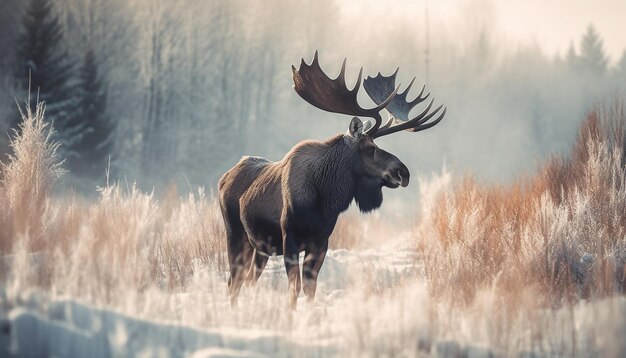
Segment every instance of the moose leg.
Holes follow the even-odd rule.
[[[307,297],[308,302],[312,302],[315,296],[318,274],[326,255],[327,247],[317,248],[307,249],[305,255],[303,265],[303,288],[304,292]]]
[[[268,261],[269,257],[260,253],[256,250],[255,250],[251,261],[251,265],[247,275],[247,282],[252,285],[256,283],[261,275]]]
[[[246,274],[250,266],[252,255],[255,252],[244,233],[236,236],[232,236],[228,232],[228,243],[227,248],[230,267],[230,276],[228,282],[229,291],[231,306],[235,307],[237,304],[237,299]]]
[[[284,238],[283,246],[284,262],[288,278],[289,294],[289,304],[292,309],[295,309],[297,304],[297,300],[301,287],[301,281],[299,269],[299,251],[292,235],[287,234]]]

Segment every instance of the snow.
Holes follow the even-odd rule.
[[[8,350],[20,356],[30,357],[53,356],[63,357],[156,356],[177,357],[192,354],[199,357],[218,357],[239,356],[254,357],[263,356],[260,352],[271,355],[282,352],[305,352],[310,348],[319,353],[319,347],[310,347],[292,341],[275,333],[258,330],[236,330],[231,328],[211,329],[200,329],[179,324],[140,319],[109,310],[96,308],[70,300],[53,300],[49,305],[47,315],[16,307],[9,313],[10,336]]]
[[[286,304],[286,277],[281,258],[271,258],[257,286],[244,288],[237,310],[229,307],[224,273],[201,270],[194,274],[193,283],[182,292],[169,292],[154,287],[142,293],[130,293],[127,306],[104,307],[70,297],[57,296],[50,292],[32,292],[9,304],[4,291],[0,290],[4,309],[0,309],[0,356],[38,357],[43,356],[70,357],[242,357],[409,356],[423,355],[477,357],[491,357],[503,354],[482,338],[481,325],[490,324],[489,309],[462,316],[451,313],[433,320],[432,308],[420,261],[411,245],[408,234],[394,241],[383,243],[379,247],[361,251],[330,250],[320,274],[316,301],[309,305],[301,294],[296,312],[289,311]],[[580,355],[623,353],[623,347],[614,345],[624,331],[626,319],[626,301],[623,297],[592,303],[583,301],[571,313],[569,309],[546,314],[537,324],[559,327],[554,336],[546,337],[540,344],[521,346],[516,352],[534,356],[550,355],[556,342],[567,341],[575,331]],[[524,326],[520,326],[519,342],[528,332]],[[447,325],[457,328],[437,331],[436,327]],[[598,340],[597,332],[602,332],[605,345]]]
[[[360,251],[330,250],[320,274],[316,302],[310,305],[301,293],[297,312],[290,312],[285,303],[287,281],[281,256],[271,258],[256,287],[245,288],[240,299],[240,308],[235,310],[229,307],[224,273],[201,270],[195,274],[194,283],[188,291],[168,294],[167,301],[161,301],[163,293],[147,294],[143,306],[130,309],[135,315],[109,308],[98,307],[67,297],[53,297],[40,292],[29,298],[37,303],[26,304],[27,299],[9,311],[5,320],[11,331],[0,340],[0,352],[7,351],[20,356],[96,357],[118,356],[217,357],[311,356],[337,354],[338,340],[327,334],[333,322],[326,321],[330,312],[344,309],[349,289],[357,283],[358,277],[354,272],[366,271],[372,280],[386,286],[392,286],[402,278],[412,275],[418,267],[414,251],[407,248],[399,250],[392,245],[385,248]],[[264,311],[268,309],[266,293],[270,294],[271,306],[288,322],[268,328],[260,319],[272,319],[272,312],[255,312],[248,308],[262,301]],[[217,316],[218,325],[203,326],[202,316]],[[303,326],[288,321],[298,320],[303,317],[310,332],[302,331]],[[291,326],[296,333],[286,331],[282,326]],[[12,260],[7,256],[4,263]]]

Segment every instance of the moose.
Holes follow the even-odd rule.
[[[357,101],[363,69],[359,73],[355,88],[348,90],[345,80],[345,58],[338,78],[332,79],[320,68],[317,50],[310,65],[302,59],[299,70],[292,66],[294,89],[298,95],[312,105],[324,111],[353,116],[346,133],[336,135],[323,142],[308,140],[297,144],[279,161],[275,162],[259,157],[244,157],[219,179],[218,186],[219,202],[225,224],[230,275],[228,282],[231,305],[236,306],[239,293],[243,283],[254,284],[259,278],[270,256],[283,255],[288,281],[288,298],[290,307],[295,310],[301,286],[299,253],[305,251],[302,273],[303,291],[310,302],[315,296],[318,274],[326,255],[329,238],[340,214],[345,211],[354,199],[361,212],[368,212],[380,207],[383,201],[382,188],[407,187],[410,176],[408,168],[394,155],[379,148],[373,141],[377,138],[404,130],[415,133],[433,127],[442,120],[446,112],[442,105],[431,112],[432,98],[424,110],[414,118],[409,119],[409,112],[418,104],[426,100],[430,93],[424,95],[425,85],[415,99],[408,101],[406,97],[415,79],[399,94],[400,85],[394,86],[398,69],[391,76],[368,77],[362,82],[366,92],[376,105],[370,109],[362,108]],[[390,116],[384,124],[380,112],[385,109]],[[374,120],[364,122],[358,117],[366,117]],[[438,118],[430,120],[439,113]]]

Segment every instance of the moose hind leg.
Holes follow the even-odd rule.
[[[242,232],[235,236],[228,235],[228,243],[227,248],[230,267],[230,276],[228,282],[230,301],[233,307],[237,305],[237,300],[241,287],[244,282],[246,274],[249,268],[254,251],[247,238],[246,234]]]
[[[262,273],[268,261],[269,257],[263,254],[256,250],[254,252],[251,262],[250,268],[248,272],[246,281],[251,285],[255,284],[258,280]]]
[[[327,249],[325,248],[306,249],[303,265],[303,289],[308,301],[312,302],[315,296],[318,275],[326,255]]]

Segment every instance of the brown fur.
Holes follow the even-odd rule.
[[[298,253],[305,250],[305,258],[303,266],[304,292],[310,299],[314,298],[317,277],[328,247],[328,239],[333,230],[340,213],[346,210],[354,198],[361,210],[366,212],[378,208],[382,202],[382,186],[395,187],[408,185],[409,173],[407,167],[394,156],[380,149],[373,143],[372,138],[359,132],[352,135],[338,135],[324,142],[312,141],[301,142],[289,151],[281,161],[273,162],[257,157],[244,157],[220,179],[218,186],[220,204],[226,227],[229,259],[231,269],[229,283],[231,302],[235,304],[240,287],[245,280],[254,284],[259,277],[270,255],[284,255],[286,269],[289,277],[290,305],[295,307],[300,285]]]

